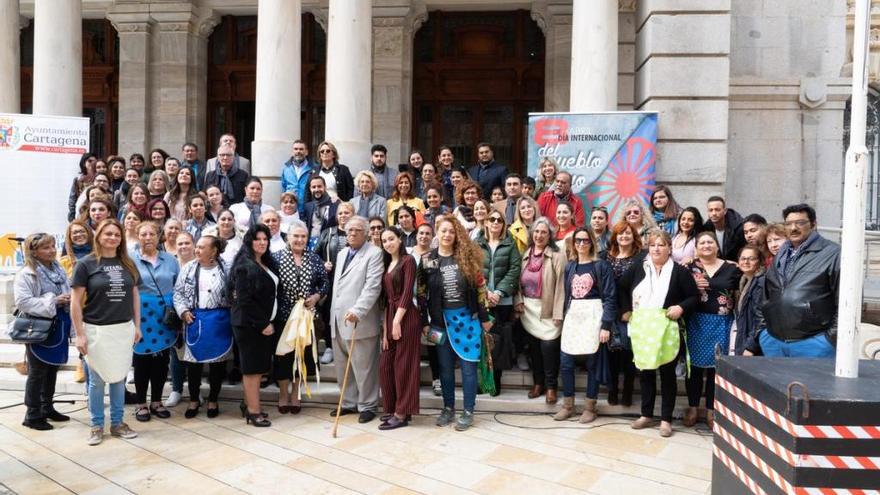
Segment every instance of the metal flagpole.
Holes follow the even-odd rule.
[[[835,375],[839,377],[858,378],[858,339],[862,309],[864,238],[865,191],[868,156],[868,151],[865,145],[867,97],[867,76],[868,30],[870,19],[870,0],[857,0],[855,9],[850,137],[845,163],[839,292],[838,329]]]

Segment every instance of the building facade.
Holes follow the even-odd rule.
[[[156,146],[176,154],[185,140],[200,144],[202,158],[213,157],[220,133],[235,132],[241,152],[252,159],[255,175],[276,179],[295,139],[302,137],[313,147],[324,138],[337,144],[343,162],[355,169],[367,168],[371,143],[387,145],[389,164],[405,162],[411,149],[420,148],[430,156],[440,143],[452,145],[458,162],[473,163],[477,141],[494,142],[498,159],[521,171],[525,163],[525,119],[530,111],[650,110],[659,112],[657,180],[671,186],[681,204],[701,207],[710,194],[723,194],[740,213],[757,212],[776,220],[784,204],[805,201],[816,205],[822,226],[840,225],[845,111],[849,90],[853,0],[541,0],[527,3],[490,0],[87,0],[79,1],[0,0],[0,88],[0,111],[90,116],[100,153],[145,153]],[[880,78],[879,35],[873,35],[870,69],[872,82]],[[267,198],[277,197],[277,182],[267,187]]]

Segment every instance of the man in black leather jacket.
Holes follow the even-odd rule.
[[[773,261],[766,275],[764,290],[765,301],[757,313],[759,333],[758,337],[763,353],[769,357],[834,357],[836,337],[840,246],[824,238],[816,230],[816,214],[813,208],[805,204],[788,206],[782,212],[789,239],[783,245]]]

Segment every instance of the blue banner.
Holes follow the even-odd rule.
[[[572,192],[581,198],[589,218],[590,207],[605,207],[614,221],[621,217],[623,205],[630,199],[637,199],[647,206],[654,187],[656,174],[655,169],[657,130],[657,112],[610,112],[606,113],[534,113],[529,115],[528,138],[528,175],[539,178],[539,164],[545,157],[553,160],[557,166],[557,170],[569,172],[572,176]]]

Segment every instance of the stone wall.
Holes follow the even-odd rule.
[[[840,1],[812,0],[736,0],[731,6],[730,104],[727,184],[725,190],[733,205],[743,212],[758,212],[773,220],[779,220],[784,205],[806,201],[816,206],[819,224],[835,228],[840,226],[843,159],[843,108],[848,97],[850,80],[839,77],[846,61],[846,4]]]

